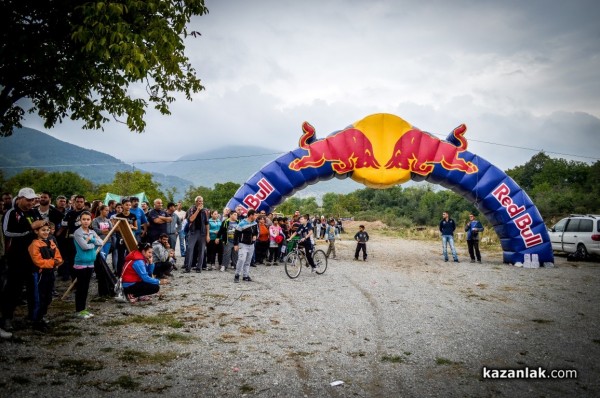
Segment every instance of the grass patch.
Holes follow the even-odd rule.
[[[350,352],[349,355],[354,358],[361,357],[365,357],[366,355],[366,353],[364,351],[360,350],[356,352]]]
[[[138,382],[134,379],[128,375],[123,375],[113,382],[109,383],[112,386],[121,388],[127,390],[132,391],[136,390],[140,387],[141,383]]]
[[[23,363],[27,363],[32,361],[35,360],[35,357],[31,356],[23,356],[25,357],[20,357],[16,358],[17,361]]]
[[[178,333],[170,333],[166,335],[165,334],[166,339],[170,342],[183,343],[190,343],[193,339],[193,337],[191,336]]]
[[[299,351],[297,352],[290,352],[288,355],[293,358],[294,357],[306,357],[311,355],[313,354],[309,352]]]
[[[247,326],[243,326],[239,328],[239,332],[242,334],[247,335],[253,335],[257,332],[254,328]]]
[[[240,392],[245,393],[250,393],[254,391],[255,390],[254,387],[251,386],[247,384],[245,384],[240,387]]]
[[[100,349],[101,352],[105,352],[106,353],[111,352],[115,349],[112,347],[104,347]]]
[[[80,337],[83,335],[79,327],[75,325],[71,324],[62,324],[59,326],[55,327],[50,330],[48,334],[53,337]]]
[[[124,362],[127,362],[141,364],[160,364],[164,365],[178,358],[178,353],[173,351],[160,352],[154,353],[150,353],[142,351],[127,349],[117,357]]]
[[[172,315],[166,314],[162,315],[154,315],[150,316],[142,315],[137,315],[121,319],[117,319],[105,322],[100,325],[105,326],[112,327],[115,326],[120,326],[132,324],[139,324],[159,326],[168,326],[174,328],[182,328],[184,325],[184,323]]]
[[[241,337],[230,333],[224,333],[219,336],[218,341],[222,342],[223,343],[238,343],[241,339]]]
[[[227,298],[227,296],[222,294],[208,293],[204,293],[203,296],[206,297],[217,299],[223,299]]]
[[[600,339],[593,339],[592,342],[598,344],[600,344]]]
[[[96,360],[78,359],[64,359],[59,361],[59,369],[65,371],[71,375],[84,375],[92,371],[96,371],[104,369],[104,364],[100,361]]]
[[[555,322],[553,320],[541,319],[533,319],[530,321],[540,324],[546,324]]]
[[[400,356],[396,355],[392,356],[385,355],[381,357],[381,362],[399,363],[403,363],[404,361]]]
[[[456,365],[460,364],[460,362],[456,362],[446,358],[441,357],[437,357],[436,360],[436,364],[439,365]]]

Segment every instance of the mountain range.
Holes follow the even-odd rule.
[[[30,167],[50,171],[73,171],[96,184],[109,183],[113,181],[116,172],[133,170],[132,166],[112,156],[95,150],[87,149],[62,141],[40,131],[26,127],[16,130],[12,136],[0,138],[0,167],[6,179]],[[158,182],[164,190],[175,186],[179,197],[183,195],[190,185],[213,188],[215,183],[235,182],[242,184],[265,165],[284,153],[265,147],[229,146],[213,150],[186,155],[174,161],[156,162],[135,162],[135,169],[152,173],[154,181]],[[334,179],[309,186],[296,194],[301,197],[315,196],[319,200],[324,193],[331,192],[345,194],[364,187],[350,179],[340,180]]]

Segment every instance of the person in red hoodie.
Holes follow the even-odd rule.
[[[166,279],[162,281],[153,277],[154,265],[152,262],[152,256],[153,252],[152,245],[148,243],[139,243],[137,250],[133,251],[126,256],[122,277],[122,282],[124,293],[129,301],[133,303],[139,300],[149,300],[148,296],[159,292],[161,282],[163,284],[169,283]]]

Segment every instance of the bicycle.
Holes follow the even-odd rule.
[[[303,247],[299,245],[300,240],[296,240],[294,243],[292,248],[284,259],[285,271],[289,278],[294,279],[299,276],[303,266],[310,267]],[[327,268],[327,257],[324,251],[319,249],[313,252],[313,260],[316,266],[315,268],[315,272],[320,275],[324,274]]]

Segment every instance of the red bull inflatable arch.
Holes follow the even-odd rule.
[[[526,193],[504,172],[481,157],[467,151],[466,126],[461,124],[451,132],[444,141],[411,125],[399,117],[389,114],[373,114],[342,130],[334,132],[322,139],[317,139],[315,128],[305,121],[302,126],[303,133],[300,139],[298,148],[279,157],[266,165],[243,184],[226,206],[232,209],[240,205],[248,209],[264,210],[268,212],[287,198],[308,185],[333,178],[350,178],[371,188],[383,189],[412,180],[438,184],[455,192],[475,204],[491,224],[500,239],[504,263],[523,263],[525,256],[536,255],[540,263],[554,263],[554,258],[547,229],[536,207]]]

